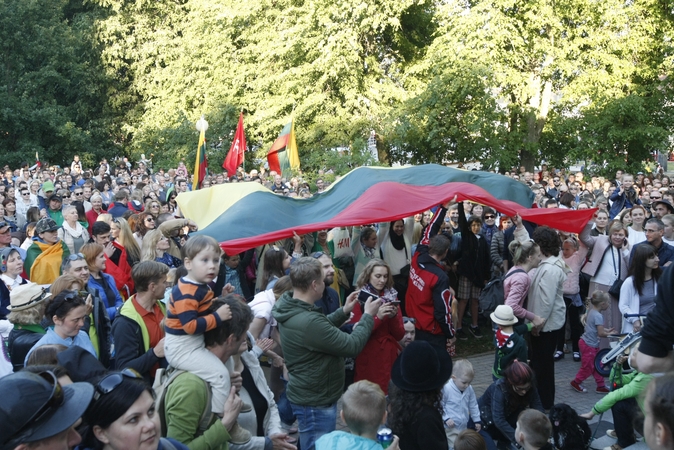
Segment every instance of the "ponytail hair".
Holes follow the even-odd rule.
[[[585,326],[587,321],[587,317],[590,311],[590,306],[597,308],[599,305],[609,302],[610,298],[607,292],[599,290],[595,290],[590,297],[587,298],[586,303],[586,310],[584,314],[580,318],[581,323]]]
[[[539,246],[532,240],[528,240],[524,242],[520,242],[515,239],[509,244],[508,248],[513,258],[514,265],[519,265],[525,262],[531,255],[535,253]]]

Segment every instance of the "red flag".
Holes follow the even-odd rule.
[[[243,124],[243,114],[241,111],[233,142],[222,166],[227,172],[229,176],[233,176],[236,172],[237,168],[244,162],[244,154],[246,147],[246,142]]]

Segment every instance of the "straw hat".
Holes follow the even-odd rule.
[[[51,297],[52,294],[47,292],[39,285],[35,283],[28,283],[15,287],[10,293],[10,305],[7,309],[11,311],[20,311],[28,309],[35,306]]]

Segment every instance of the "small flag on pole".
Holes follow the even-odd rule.
[[[197,128],[200,132],[199,142],[196,154],[196,158],[194,172],[192,190],[196,190],[200,188],[207,173],[207,167],[208,163],[206,153],[206,145],[205,132],[208,128],[208,124],[203,116],[197,123]]]
[[[244,153],[247,147],[246,142],[243,123],[243,113],[241,112],[234,138],[228,154],[225,159],[222,166],[227,172],[229,177],[235,175],[238,167],[244,163]]]
[[[267,156],[270,170],[275,171],[283,176],[288,176],[290,169],[299,170],[300,164],[294,128],[294,119],[290,123],[286,124],[279,136],[273,144],[269,151]]]

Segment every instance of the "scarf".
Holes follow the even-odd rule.
[[[79,238],[82,234],[84,230],[84,226],[83,228],[79,223],[80,222],[76,222],[75,228],[73,228],[69,225],[67,221],[64,220],[63,224],[62,225],[63,230],[69,234],[73,237],[73,239]]]
[[[405,247],[404,233],[400,235],[397,235],[393,230],[393,226],[396,221],[392,221],[391,223],[390,221],[390,228],[389,235],[392,246],[397,250],[403,250]]]
[[[481,230],[482,233],[486,239],[488,244],[491,245],[491,241],[494,233],[499,229],[494,225],[489,226],[485,224],[483,224]]]
[[[495,334],[496,343],[498,348],[503,348],[506,344],[507,342],[509,348],[513,347],[514,343],[512,341],[508,342],[508,339],[513,335],[511,334],[506,334],[500,329],[498,329]]]

